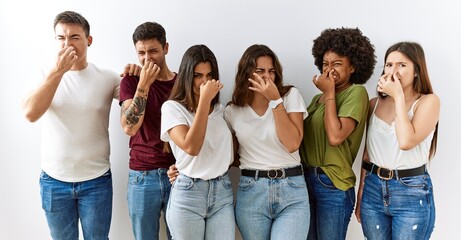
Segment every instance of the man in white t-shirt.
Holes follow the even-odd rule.
[[[84,239],[108,239],[112,209],[112,197],[113,193],[109,159],[110,149],[108,128],[110,108],[113,100],[119,98],[119,87],[120,77],[114,72],[100,68],[91,63],[87,62],[87,49],[91,44],[93,39],[90,33],[90,27],[88,21],[78,13],[66,11],[57,15],[54,21],[55,38],[59,48],[56,61],[52,68],[43,72],[44,78],[40,85],[25,98],[22,106],[27,120],[34,122],[42,118],[42,151],[41,156],[42,170],[40,178],[40,186],[42,201],[42,206],[45,212],[52,239],[79,239],[79,220],[83,231]]]

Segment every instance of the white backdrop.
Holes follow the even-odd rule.
[[[383,66],[383,55],[388,46],[398,41],[407,40],[420,42],[425,49],[430,76],[436,93],[440,96],[442,104],[437,155],[430,165],[430,172],[433,179],[437,212],[436,226],[432,239],[459,239],[460,193],[460,175],[461,165],[459,158],[461,130],[458,121],[460,100],[458,91],[461,87],[460,79],[455,75],[461,68],[459,40],[461,33],[459,26],[461,20],[456,1],[411,0],[403,1],[398,0],[378,1],[356,0],[307,1],[229,0],[160,1],[148,0],[127,1],[117,0],[43,1],[1,0],[0,5],[0,89],[2,116],[0,127],[0,167],[3,171],[0,175],[0,239],[49,239],[48,229],[41,206],[38,182],[40,169],[39,151],[40,141],[40,122],[33,124],[27,122],[20,111],[20,102],[34,81],[30,74],[36,68],[47,64],[55,55],[53,20],[56,14],[65,10],[77,11],[89,20],[94,41],[89,50],[88,59],[98,65],[120,72],[126,63],[138,63],[131,38],[132,33],[137,25],[146,21],[157,21],[166,28],[170,51],[166,58],[171,70],[177,70],[183,53],[191,45],[201,43],[208,45],[218,58],[222,81],[225,85],[221,100],[224,104],[229,100],[233,85],[233,80],[238,60],[245,49],[253,43],[266,44],[278,54],[284,68],[285,81],[300,88],[307,105],[318,91],[311,81],[313,75],[318,73],[311,54],[312,41],[324,28],[349,27],[359,27],[375,46],[378,61],[374,74],[366,86],[371,97],[375,95],[374,89]],[[110,238],[117,240],[133,239],[126,203],[126,188],[128,164],[128,137],[123,134],[119,122],[119,105],[114,101],[110,125],[112,152],[111,156],[114,184],[114,200],[113,217]],[[353,215],[347,239],[363,239],[360,226]],[[359,174],[359,158],[353,167]]]

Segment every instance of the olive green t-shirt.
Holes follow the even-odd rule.
[[[335,100],[339,118],[352,118],[357,122],[356,126],[352,133],[338,146],[333,146],[329,145],[324,123],[325,104],[317,102],[322,94],[315,95],[307,108],[308,116],[304,121],[304,137],[300,147],[300,152],[303,163],[309,166],[319,166],[331,180],[336,188],[345,191],[355,185],[356,177],[352,169],[352,166],[360,147],[367,120],[367,113],[369,105],[369,101],[367,91],[365,87],[361,85],[352,85],[335,96]]]

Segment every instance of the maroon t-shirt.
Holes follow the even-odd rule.
[[[177,74],[175,76],[172,80],[166,81],[162,81],[156,80],[151,86],[149,90],[144,118],[143,122],[136,135],[130,137],[129,145],[131,149],[130,154],[129,168],[133,170],[142,171],[147,171],[162,168],[167,168],[175,162],[175,159],[172,153],[163,153],[163,142],[160,138],[161,106],[168,98],[175,82]],[[133,99],[136,92],[139,77],[131,76],[126,76],[121,80],[120,89],[120,100],[119,104],[128,99]]]

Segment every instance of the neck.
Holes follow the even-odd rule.
[[[343,91],[352,85],[350,82],[347,82],[341,85],[335,86],[335,92],[336,94],[342,91]]]
[[[88,66],[88,62],[85,60],[86,61],[78,62],[74,64],[73,65],[70,70],[73,71],[79,71],[84,69]]]
[[[156,79],[162,81],[168,81],[173,79],[175,74],[174,72],[170,71],[167,65],[166,65],[162,67],[160,72]]]
[[[261,94],[257,92],[254,92],[253,98],[252,101],[251,106],[267,106],[269,101],[268,100],[266,97]]]

